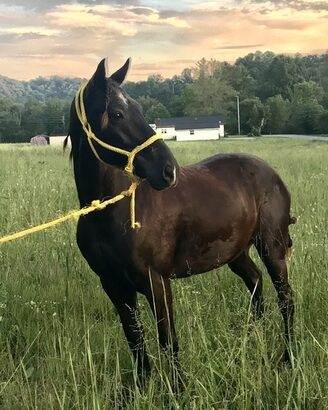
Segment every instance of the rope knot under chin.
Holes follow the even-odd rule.
[[[91,202],[91,206],[95,208],[99,208],[99,207],[101,203],[101,201],[99,200],[94,200]]]

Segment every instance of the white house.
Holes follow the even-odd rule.
[[[224,137],[224,127],[223,116],[220,114],[210,116],[185,117],[165,118],[156,120],[156,128],[158,133],[162,135],[164,139],[173,139],[179,141],[202,140],[215,140]]]
[[[66,136],[49,136],[49,144],[53,146],[63,146]],[[70,141],[70,137],[68,140],[68,145],[69,147],[71,143]]]

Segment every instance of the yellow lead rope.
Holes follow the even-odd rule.
[[[16,233],[5,236],[0,239],[0,244],[15,240],[24,237],[33,233],[39,232],[67,221],[67,220],[80,217],[88,214],[94,211],[103,209],[109,205],[115,203],[119,201],[125,197],[130,195],[129,191],[125,191],[115,197],[105,201],[101,202],[98,200],[93,201],[90,206],[77,210],[72,211],[67,214],[49,222],[41,224],[37,226],[26,229]]]
[[[77,218],[88,214],[97,210],[101,210],[112,204],[116,203],[126,197],[130,197],[130,208],[131,228],[135,229],[141,226],[139,222],[136,222],[135,207],[135,200],[136,190],[140,182],[138,178],[134,173],[134,167],[133,162],[137,154],[142,150],[163,137],[157,134],[152,136],[142,144],[134,148],[131,152],[108,144],[96,137],[91,128],[90,124],[88,123],[83,100],[83,95],[87,82],[81,86],[76,95],[75,100],[75,108],[79,120],[87,137],[91,150],[99,161],[104,162],[99,156],[93,144],[94,141],[105,149],[127,156],[128,160],[126,167],[124,169],[131,181],[131,185],[127,191],[123,191],[115,197],[104,201],[96,200],[92,201],[91,205],[78,210],[71,211],[67,214],[49,222],[14,233],[0,238],[0,244],[15,240],[40,231],[50,228],[67,221],[67,220]]]

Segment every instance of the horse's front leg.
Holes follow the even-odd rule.
[[[149,272],[149,280],[144,292],[152,310],[157,324],[158,336],[160,345],[162,348],[169,356],[175,384],[181,389],[183,386],[178,358],[179,347],[174,324],[173,309],[173,301],[170,280],[161,276],[161,275],[155,273]]]
[[[137,365],[138,377],[138,383],[140,387],[142,387],[146,374],[150,372],[150,366],[148,356],[146,350],[142,327],[138,319],[137,298],[136,291],[126,282],[118,282],[108,277],[102,277],[101,280],[102,286],[116,308],[120,318],[127,341],[135,359]]]

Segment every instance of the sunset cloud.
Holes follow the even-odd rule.
[[[257,49],[261,48],[265,45],[260,43],[258,44],[249,44],[233,45],[229,45],[217,47],[215,48],[218,49],[225,50],[225,49],[229,50],[233,50],[252,49],[256,48]]]
[[[271,50],[277,53],[311,53],[325,50],[328,46],[324,43],[328,35],[328,6],[326,2],[311,0],[282,0],[278,1],[246,0],[208,1],[185,0],[178,2],[169,0],[164,3],[157,0],[103,1],[24,0],[18,1],[0,0],[0,74],[15,78],[26,79],[42,75],[64,75],[89,77],[100,59],[108,55],[110,66],[113,70],[125,61],[126,57],[132,56],[133,63],[129,79],[141,79],[154,72],[169,76],[180,73],[182,69],[193,64],[202,57],[231,61],[249,52]]]

